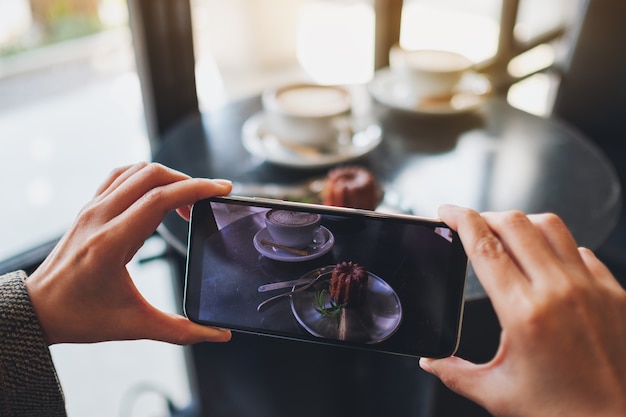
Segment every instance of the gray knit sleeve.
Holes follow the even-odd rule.
[[[0,276],[0,416],[25,417],[36,417],[41,416],[51,417],[66,416],[66,412],[63,395],[51,357],[36,315],[34,311],[24,284],[26,273],[19,271]]]

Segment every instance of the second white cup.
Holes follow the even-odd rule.
[[[400,80],[404,82],[410,96],[417,101],[431,97],[446,97],[451,95],[465,73],[472,69],[473,64],[467,57],[451,51],[439,50],[411,50],[403,49],[399,45],[395,45],[391,48],[389,57],[391,70]]]

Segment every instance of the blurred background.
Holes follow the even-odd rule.
[[[0,205],[0,261],[60,236],[109,172],[117,166],[150,159],[151,154],[129,20],[128,6],[125,0],[0,0],[0,183],[4,204]],[[324,84],[364,84],[371,80],[376,69],[374,51],[377,7],[385,1],[351,0],[191,0],[197,93],[202,111],[216,109],[231,101],[260,93],[264,88],[293,80],[307,79]],[[568,34],[583,7],[583,0],[521,0],[514,20],[501,18],[511,0],[405,0],[401,10],[400,43],[406,48],[439,48],[461,52],[492,74],[499,90],[513,106],[540,116],[549,116],[561,62],[565,59],[571,39]],[[53,346],[52,351],[65,392],[69,416],[166,415],[165,395],[182,407],[190,402],[190,390],[183,348],[152,342],[133,342]],[[166,261],[145,262],[133,261],[131,267],[138,285],[147,298],[165,310],[178,311]],[[163,242],[153,237],[142,250],[137,259],[149,258],[163,250]],[[529,48],[503,50],[503,34],[513,34],[516,44],[528,44]],[[494,68],[495,55],[507,55],[506,65]]]

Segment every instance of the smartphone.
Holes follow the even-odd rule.
[[[193,206],[190,222],[183,312],[194,322],[238,331],[412,356],[441,357],[452,355],[458,347],[464,303],[464,289],[468,263],[466,254],[457,234],[441,221],[413,216],[247,197],[216,197],[199,201]]]

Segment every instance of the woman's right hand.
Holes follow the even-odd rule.
[[[440,218],[458,232],[477,276],[490,298],[502,328],[499,348],[494,358],[486,364],[474,364],[457,357],[438,359],[422,359],[420,363],[423,369],[436,375],[451,389],[483,406],[496,416],[530,417],[553,416],[626,416],[626,293],[606,267],[587,249],[579,248],[564,224],[557,216],[549,214],[527,216],[519,212],[483,213],[452,206],[445,206],[440,209]]]

